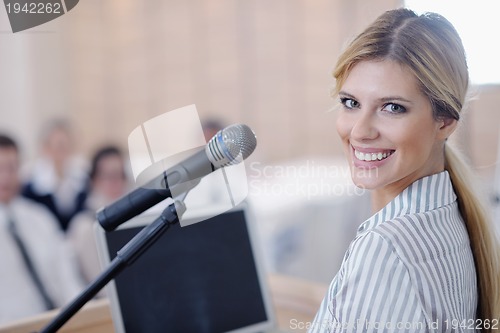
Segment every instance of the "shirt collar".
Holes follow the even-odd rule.
[[[400,216],[420,213],[436,209],[450,204],[456,201],[457,197],[454,191],[448,171],[445,170],[439,173],[424,177],[415,181],[397,196],[383,208],[361,224],[358,230],[358,234],[363,233],[373,228],[384,221],[388,221]]]

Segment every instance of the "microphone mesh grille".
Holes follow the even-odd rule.
[[[222,130],[222,137],[224,142],[226,146],[233,158],[235,158],[241,153],[242,158],[245,159],[255,150],[257,144],[256,137],[252,130],[246,125],[242,124],[236,124],[228,127]]]
[[[214,167],[217,168],[228,165],[240,163],[245,159],[255,150],[257,142],[256,137],[252,130],[247,125],[241,124],[236,124],[225,128],[217,133],[208,143],[205,150],[208,157]]]

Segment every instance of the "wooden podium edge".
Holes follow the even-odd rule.
[[[107,332],[110,332],[109,329],[112,325],[111,316],[108,299],[101,299],[97,300],[93,300],[86,305],[72,318],[63,326],[59,332],[71,332],[86,331],[93,327],[107,327]],[[0,325],[0,333],[23,333],[38,332],[47,324],[59,313],[60,309],[56,309],[21,320],[8,323],[4,325]]]

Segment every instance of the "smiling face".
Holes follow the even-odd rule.
[[[373,61],[361,61],[353,67],[340,90],[339,95],[342,105],[337,121],[337,130],[342,140],[347,158],[351,167],[352,179],[357,186],[374,190],[374,200],[378,201],[377,208],[381,208],[417,179],[440,172],[444,170],[444,140],[454,131],[456,120],[435,120],[429,100],[421,91],[414,75],[406,68],[391,60]]]

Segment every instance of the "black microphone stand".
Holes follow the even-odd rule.
[[[180,201],[176,201],[168,206],[154,222],[144,228],[122,248],[117,253],[117,255],[105,270],[92,282],[45,327],[39,333],[51,333],[56,332],[90,300],[110,281],[120,274],[126,267],[131,265],[138,258],[164,233],[173,225],[177,223],[185,210],[184,204]],[[179,209],[179,211],[176,210],[176,204]]]

